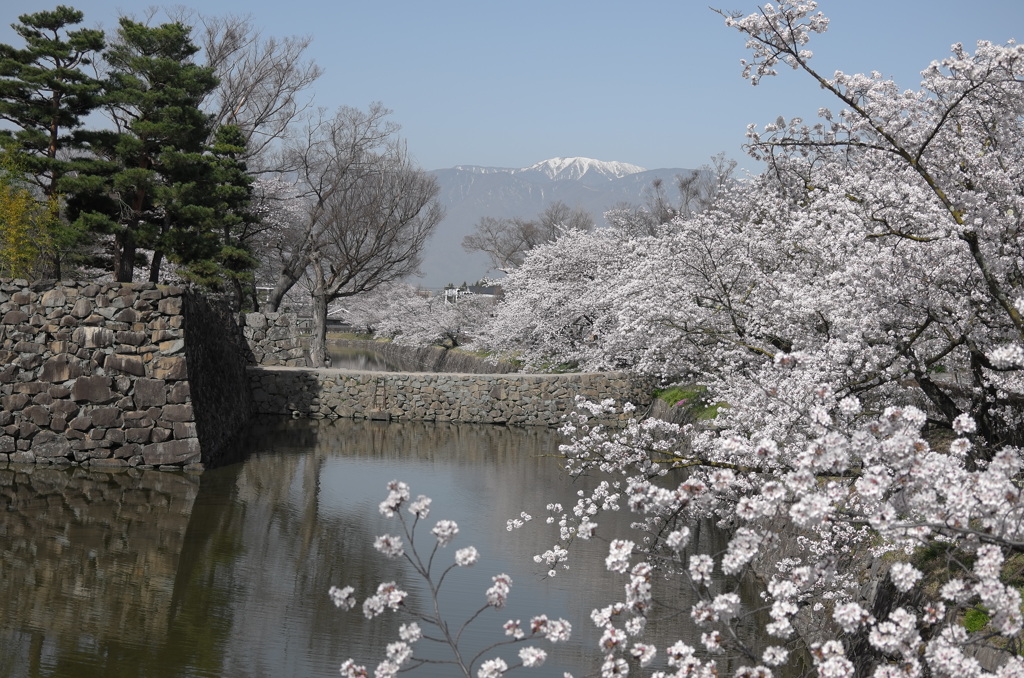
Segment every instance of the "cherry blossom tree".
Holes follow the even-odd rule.
[[[829,23],[812,2],[782,2],[746,16],[722,15],[748,39],[754,58],[744,63],[744,75],[756,83],[782,63],[805,73],[838,98],[840,110],[821,109],[818,124],[783,119],[748,131],[750,152],[770,169],[727,192],[707,211],[674,221],[655,237],[622,234],[628,264],[598,276],[557,277],[558,263],[542,249],[528,256],[507,291],[510,312],[498,314],[506,348],[525,341],[536,364],[572,361],[589,368],[623,367],[669,379],[699,377],[726,406],[706,430],[639,419],[621,433],[595,427],[584,412],[565,428],[573,441],[562,449],[571,470],[612,474],[612,479],[556,518],[564,542],[593,536],[603,511],[626,507],[638,514],[638,533],[612,539],[607,564],[626,578],[625,596],[594,616],[605,631],[606,675],[619,675],[650,655],[640,636],[653,605],[648,588],[657,571],[675,576],[699,596],[689,618],[706,630],[701,648],[679,645],[664,649],[670,675],[713,672],[715,653],[726,648],[750,658],[746,675],[767,675],[803,644],[819,675],[1020,675],[1021,602],[1016,571],[1020,548],[1019,437],[1021,406],[1020,243],[1023,49],[980,42],[973,54],[956,44],[950,57],[924,69],[920,90],[902,90],[877,74],[823,76],[810,65],[809,39]],[[708,571],[737,574],[754,565],[767,578],[768,647],[758,647],[740,622],[746,611],[735,592],[710,589]],[[689,543],[688,526],[703,516],[732,528],[733,539],[725,553],[702,553]],[[596,239],[573,234],[553,246],[573,264],[604,251]],[[585,305],[589,324],[603,331],[566,343],[557,329]],[[877,568],[890,595],[867,595],[862,585],[871,557],[886,557]],[[568,311],[524,317],[522,311],[560,293]]]
[[[600,474],[572,507],[549,507],[559,545],[537,558],[557,568],[571,564],[576,540],[607,540],[606,568],[623,576],[623,587],[590,616],[601,632],[602,676],[622,676],[641,669],[653,676],[720,676],[723,656],[742,658],[737,676],[806,672],[824,676],[1024,676],[1022,603],[1024,532],[1020,439],[1023,299],[1020,234],[1024,163],[1024,47],[980,42],[973,53],[955,44],[950,57],[925,68],[919,90],[903,90],[877,74],[824,76],[810,65],[809,39],[829,26],[814,2],[793,0],[765,6],[747,16],[722,13],[727,25],[744,34],[751,54],[743,74],[756,84],[782,64],[804,73],[837,98],[839,110],[821,109],[819,123],[782,119],[748,131],[749,149],[769,170],[728,190],[707,210],[675,220],[653,235],[620,228],[592,234],[570,233],[529,253],[506,281],[506,299],[485,339],[539,366],[577,365],[591,369],[624,368],[670,380],[699,378],[725,406],[709,426],[679,425],[637,415],[622,429],[605,429],[594,418],[613,404],[582,402],[565,424],[564,464],[573,475]],[[655,647],[644,638],[663,619],[700,628],[702,641]],[[654,583],[668,580],[695,597],[685,616],[665,616]],[[712,581],[711,572],[737,577],[753,571],[765,584],[760,602],[743,599],[739,583]],[[695,526],[708,519],[730,531],[728,546],[717,551],[695,537]],[[628,532],[611,533],[604,515],[627,510],[636,518]]]
[[[459,347],[472,340],[486,323],[495,306],[495,300],[488,296],[465,294],[450,299],[404,283],[394,283],[344,300],[339,316],[355,327],[371,329],[376,336],[391,339],[397,343],[415,346],[437,346],[448,349]]]

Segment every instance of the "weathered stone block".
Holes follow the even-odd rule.
[[[174,404],[180,404],[189,402],[191,393],[190,383],[187,381],[181,381],[174,383],[169,392],[167,402]]]
[[[174,438],[179,439],[191,438],[198,437],[196,425],[194,422],[174,422],[172,427]]]
[[[17,309],[6,312],[0,322],[5,325],[15,325],[26,322],[29,319],[29,315],[20,310]]]
[[[194,417],[193,410],[191,404],[180,404],[176,405],[167,405],[163,407],[161,419],[171,422],[180,422],[193,421]]]
[[[49,290],[42,295],[40,302],[44,307],[59,307],[64,306],[67,302],[67,296],[62,288],[56,288]]]
[[[150,436],[151,442],[160,443],[171,439],[172,435],[172,430],[170,427],[156,426],[151,429]]]
[[[62,437],[58,437],[47,441],[41,440],[34,440],[30,450],[37,456],[49,458],[58,457],[68,457],[72,452],[71,446],[68,440]]]
[[[184,340],[180,339],[176,339],[174,340],[159,342],[159,350],[165,355],[174,355],[184,351],[185,345]]]
[[[66,355],[57,355],[44,363],[39,376],[40,381],[53,383],[66,381],[77,378],[83,374],[84,370],[79,362]]]
[[[177,464],[184,464],[197,462],[201,460],[201,450],[198,439],[191,438],[182,440],[174,440],[146,445],[142,450],[142,456],[145,464],[154,465]]]
[[[116,395],[111,389],[111,378],[103,376],[83,376],[76,379],[71,391],[71,398],[77,402],[88,402],[100,404],[104,404],[116,399]]]
[[[32,341],[26,341],[18,341],[11,349],[16,353],[27,353],[40,354],[46,352],[46,345],[41,343]]]
[[[76,318],[84,318],[89,316],[94,309],[94,304],[90,299],[84,298],[79,298],[74,305],[70,312],[70,315]]]
[[[113,448],[113,457],[120,458],[129,460],[129,465],[134,466],[142,463],[142,459],[140,453],[142,445],[129,441],[124,444],[117,446]]]
[[[115,333],[115,341],[118,343],[138,347],[145,343],[148,337],[146,333],[142,331],[119,331]]]
[[[115,407],[103,407],[90,410],[88,415],[91,417],[93,425],[99,427],[117,427],[121,426],[123,422],[121,410]]]
[[[87,413],[74,418],[68,422],[68,428],[78,431],[86,431],[92,428],[92,417]]]
[[[40,427],[48,425],[50,420],[50,415],[49,411],[46,407],[39,405],[31,405],[24,408],[22,415],[28,420]]]
[[[59,399],[50,404],[50,410],[53,414],[62,416],[68,418],[76,414],[79,410],[79,406],[73,401],[65,399]]]
[[[165,356],[157,358],[153,361],[153,367],[152,376],[157,379],[170,380],[179,380],[187,378],[187,365],[184,357],[178,356]]]
[[[134,400],[137,407],[161,407],[167,403],[167,385],[165,381],[158,379],[136,379],[134,386]]]
[[[23,370],[34,370],[40,366],[43,362],[42,354],[37,353],[27,353],[22,355],[16,362]]]
[[[102,348],[111,346],[114,342],[114,332],[104,327],[94,326],[85,326],[75,329],[72,335],[72,340],[80,346],[84,348]]]
[[[169,297],[162,299],[158,302],[158,310],[159,312],[169,316],[175,316],[180,314],[182,309],[182,299],[179,295],[175,297]]]
[[[150,440],[150,433],[151,429],[148,426],[143,428],[129,428],[125,430],[125,441],[131,443],[148,443]]]
[[[114,319],[119,322],[132,323],[137,321],[140,317],[139,313],[132,308],[125,308],[115,314]]]
[[[21,410],[29,403],[30,399],[28,395],[23,393],[16,393],[18,394],[9,395],[0,397],[0,403],[5,411],[16,412]]]
[[[106,370],[111,371],[117,371],[138,376],[145,376],[145,365],[141,356],[129,354],[113,354],[107,356],[103,365]]]

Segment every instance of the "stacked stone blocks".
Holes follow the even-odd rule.
[[[250,368],[249,373],[253,408],[256,413],[329,418],[350,418],[550,426],[559,426],[563,417],[575,408],[577,395],[592,401],[611,399],[620,405],[629,402],[641,408],[650,406],[652,386],[620,373],[569,374],[497,374],[366,372],[335,369],[322,370],[294,368]],[[631,416],[620,413],[602,420],[603,425],[620,426]]]
[[[307,366],[306,350],[299,334],[297,314],[272,312],[266,313],[252,312],[239,315],[239,324],[251,355],[249,359],[252,364],[271,366]]]
[[[201,457],[186,361],[182,309],[184,290],[180,287],[145,284],[100,284],[79,282],[0,280],[0,461],[85,464],[95,466],[179,466],[199,463]]]

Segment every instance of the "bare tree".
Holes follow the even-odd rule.
[[[436,198],[439,188],[435,179],[412,164],[404,145],[395,138],[399,126],[388,120],[390,111],[377,102],[364,111],[342,106],[332,118],[321,118],[307,126],[301,140],[292,141],[288,153],[303,207],[300,217],[281,242],[277,282],[269,300],[269,307],[275,311],[286,293],[305,275],[311,297],[314,325],[310,351],[313,364],[324,365],[327,306],[332,300],[367,291],[417,272],[424,244],[444,214]]]
[[[293,168],[292,175],[297,203],[302,205],[299,213],[292,216],[274,246],[277,251],[276,280],[267,302],[269,309],[276,312],[286,295],[304,275],[309,264],[329,201],[335,194],[351,186],[355,176],[387,148],[388,143],[398,130],[398,126],[387,119],[390,111],[379,103],[374,103],[365,111],[350,107],[340,107],[332,118],[325,118],[323,112],[304,126],[302,133],[291,140],[285,151],[286,161]]]
[[[726,157],[724,153],[719,153],[711,158],[710,164],[706,164],[697,170],[690,170],[688,174],[675,176],[679,197],[677,215],[687,218],[709,207],[720,194],[734,182],[734,174],[737,162]]]
[[[483,252],[489,256],[492,269],[505,270],[516,267],[521,263],[523,253],[530,248],[523,238],[531,222],[516,218],[498,218],[486,216],[480,219],[473,234],[465,236],[462,242],[463,249],[468,252]]]
[[[571,230],[590,231],[594,226],[594,220],[588,212],[581,208],[569,208],[563,201],[552,202],[536,219],[482,217],[478,223],[475,232],[463,238],[462,247],[468,252],[483,252],[489,256],[492,270],[507,270],[519,266],[527,252],[541,244],[555,240],[564,232]]]
[[[248,16],[193,16],[190,11],[179,8],[171,12],[172,17],[183,23],[197,26],[197,42],[202,49],[207,67],[213,68],[220,84],[203,104],[204,110],[213,116],[214,128],[224,125],[235,125],[242,131],[247,143],[247,162],[252,173],[276,171],[282,156],[273,153],[279,142],[287,138],[290,128],[309,111],[313,96],[306,92],[324,71],[305,55],[312,40],[310,36],[265,37]]]
[[[404,149],[395,148],[393,153],[378,159],[375,167],[363,168],[345,190],[336,192],[327,202],[320,230],[311,251],[309,276],[312,306],[313,328],[310,343],[310,354],[313,364],[319,366],[325,363],[326,318],[328,304],[333,300],[372,290],[379,285],[399,280],[418,271],[424,245],[444,215],[436,196],[440,190],[435,178],[412,165]]]

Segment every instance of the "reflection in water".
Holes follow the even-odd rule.
[[[387,360],[379,353],[363,349],[347,348],[328,343],[328,354],[331,360],[331,366],[335,368],[348,369],[362,371],[399,371],[399,368],[389,365]]]
[[[246,462],[192,476],[156,471],[108,473],[24,466],[0,468],[0,494],[8,506],[0,527],[0,678],[30,676],[336,676],[341,661],[351,656],[372,666],[383,655],[382,646],[396,637],[398,619],[389,614],[368,623],[358,612],[340,612],[325,595],[330,585],[354,585],[361,599],[381,581],[396,579],[411,593],[412,605],[428,602],[400,562],[385,560],[370,547],[373,536],[398,529],[376,510],[389,480],[399,478],[435,500],[426,527],[442,517],[458,521],[460,536],[438,557],[450,560],[455,549],[473,543],[483,555],[476,567],[456,571],[446,581],[442,607],[455,620],[480,607],[492,575],[507,571],[514,581],[508,609],[487,612],[466,635],[466,643],[477,648],[500,638],[500,625],[508,618],[526,619],[539,612],[573,621],[574,642],[555,650],[543,673],[585,672],[597,638],[588,617],[591,608],[609,602],[599,591],[621,592],[622,580],[604,571],[605,543],[585,543],[570,572],[546,579],[531,557],[553,546],[555,533],[537,521],[510,535],[505,521],[525,509],[538,517],[549,500],[571,505],[577,490],[548,455],[558,445],[557,433],[547,430],[442,424],[271,419],[240,443],[252,453]],[[683,621],[670,625],[662,641],[681,637],[694,644],[699,634]],[[451,667],[427,666],[416,676],[451,676]],[[705,528],[701,537],[725,544],[720,534]]]

